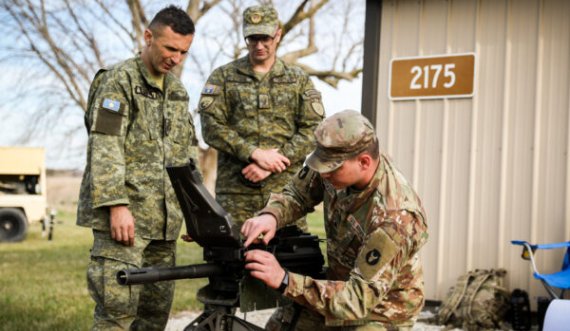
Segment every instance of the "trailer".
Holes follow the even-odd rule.
[[[45,231],[51,240],[51,230],[54,216],[47,212],[46,173],[45,162],[45,152],[43,148],[21,147],[0,147],[0,242],[16,242],[25,239],[29,224],[36,222],[41,222]]]

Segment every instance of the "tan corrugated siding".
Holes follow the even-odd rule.
[[[531,296],[544,295],[541,285],[531,277],[528,263],[520,259],[520,250],[509,244],[511,239],[521,239],[542,243],[570,240],[570,159],[569,154],[570,132],[570,2],[561,0],[478,1],[470,0],[384,1],[381,40],[378,129],[382,148],[389,153],[418,190],[427,209],[430,228],[430,240],[423,252],[428,298],[441,299],[457,277],[470,269],[504,267],[509,271],[509,285],[511,289],[518,287],[531,291]],[[473,98],[422,100],[390,101],[388,97],[389,64],[392,58],[473,52],[476,56],[475,93]],[[540,260],[539,268],[554,270],[561,264],[560,255]]]

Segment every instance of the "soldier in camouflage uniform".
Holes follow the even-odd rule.
[[[268,6],[254,6],[246,9],[243,14],[243,32],[249,52],[247,56],[216,69],[209,77],[203,89],[199,105],[203,135],[206,143],[218,150],[218,159],[216,189],[216,199],[232,216],[239,226],[256,211],[263,208],[271,192],[279,192],[296,172],[301,168],[306,155],[314,148],[313,131],[325,115],[320,93],[316,90],[307,74],[299,67],[287,64],[276,57],[276,49],[282,34],[275,8]],[[305,219],[301,219],[298,223],[302,228],[306,227]]]
[[[182,83],[170,70],[186,56],[194,36],[194,24],[187,14],[179,8],[171,6],[159,11],[144,33],[145,47],[140,55],[98,72],[91,84],[85,121],[88,134],[87,162],[81,186],[77,224],[93,228],[94,241],[87,276],[89,292],[96,303],[93,330],[163,330],[168,319],[174,291],[174,282],[162,282],[148,285],[119,286],[115,276],[117,271],[127,268],[153,266],[173,266],[175,262],[176,243],[183,217],[165,169],[166,165],[182,165],[197,154],[194,128],[188,108],[189,97]]]
[[[246,253],[247,268],[252,275],[304,307],[295,330],[410,330],[424,303],[422,269],[418,252],[427,240],[427,228],[424,209],[418,197],[408,182],[385,155],[379,153],[378,141],[371,123],[357,112],[347,110],[329,117],[314,131],[318,147],[307,159],[307,167],[303,168],[281,194],[272,195],[266,207],[254,218],[247,220],[242,228],[243,235],[247,237],[245,245],[260,241],[258,235],[263,234],[263,242],[267,243],[273,236],[276,230],[312,210],[315,205],[323,201],[327,244],[328,267],[326,280],[319,280],[284,270],[270,253],[259,250],[252,250]],[[274,329],[283,312],[278,310],[273,316],[268,329]]]

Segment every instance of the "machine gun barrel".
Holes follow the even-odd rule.
[[[158,268],[152,267],[136,269],[125,269],[118,272],[116,276],[118,284],[125,285],[143,284],[160,281],[184,279],[196,278],[200,278],[220,275],[224,273],[224,269],[221,265],[212,263],[206,263],[204,264],[190,265],[165,268]]]

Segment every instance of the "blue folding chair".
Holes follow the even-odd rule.
[[[570,241],[566,242],[546,244],[531,244],[525,241],[514,240],[510,242],[515,245],[519,245],[523,246],[523,251],[521,257],[526,260],[530,260],[532,263],[534,277],[540,280],[549,294],[554,299],[563,299],[565,290],[570,289]],[[543,274],[538,271],[535,261],[534,252],[538,249],[557,249],[560,248],[566,248],[566,252],[564,256],[561,270],[557,272],[548,274]],[[560,294],[557,294],[556,289],[560,289]]]

